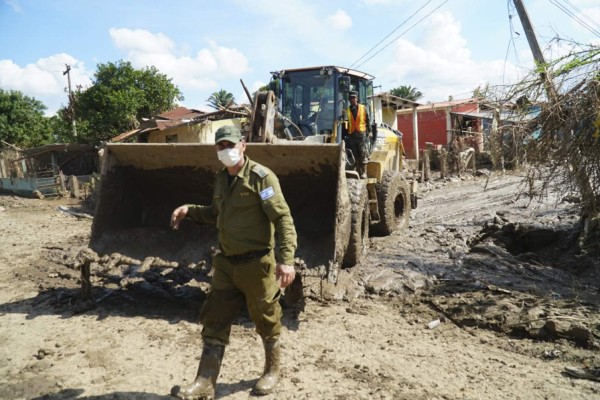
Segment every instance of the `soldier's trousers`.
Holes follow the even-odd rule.
[[[281,293],[275,277],[275,259],[272,250],[270,253],[260,258],[245,262],[234,263],[219,253],[213,260],[214,272],[211,289],[200,311],[200,321],[203,326],[202,334],[204,341],[226,345],[228,344],[232,323],[245,302],[249,313],[256,326],[257,333],[266,341],[273,341],[279,338],[281,330],[281,320],[282,312],[279,300]]]

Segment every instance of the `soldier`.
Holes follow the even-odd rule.
[[[347,109],[347,114],[349,125],[347,132],[347,143],[348,147],[352,152],[354,156],[356,164],[356,169],[361,178],[367,178],[366,172],[366,168],[369,156],[366,139],[370,134],[371,125],[370,127],[369,115],[365,106],[358,103],[358,91],[351,91],[349,94],[350,105]]]
[[[171,219],[171,227],[177,230],[184,217],[198,223],[213,223],[217,226],[220,251],[213,259],[214,274],[210,291],[200,311],[200,320],[202,324],[203,350],[196,378],[190,385],[173,387],[171,394],[181,399],[213,399],[225,347],[228,343],[233,320],[245,301],[250,315],[263,342],[266,357],[264,372],[254,387],[255,394],[263,395],[271,392],[279,381],[280,373],[280,338],[282,310],[279,301],[282,289],[291,284],[295,278],[293,263],[297,242],[296,232],[289,208],[281,191],[278,180],[273,172],[243,155],[247,145],[236,127],[222,127],[217,130],[215,137],[217,156],[225,166],[217,175],[211,206],[183,205],[174,210]],[[275,243],[274,232],[276,232],[279,249],[277,262],[274,255]]]

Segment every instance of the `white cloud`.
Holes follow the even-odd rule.
[[[582,7],[588,7],[598,5],[599,0],[573,0],[572,3],[581,8]]]
[[[248,60],[242,52],[236,49],[220,46],[214,41],[208,41],[208,47],[200,50],[194,55],[179,54],[180,50],[170,38],[160,33],[156,34],[142,29],[113,28],[109,32],[114,43],[120,50],[126,53],[126,59],[131,62],[134,67],[139,68],[150,66],[154,66],[162,73],[173,79],[173,83],[177,85],[184,94],[193,94],[198,91],[207,92],[213,91],[219,88],[219,81],[239,77],[249,70]]]
[[[244,54],[236,49],[228,48],[216,45],[216,43],[211,43],[211,50],[216,60],[218,73],[225,76],[238,76],[244,73],[248,70],[248,61]]]
[[[455,19],[450,12],[436,13],[426,20],[424,30],[425,34],[421,41],[426,50],[436,54],[445,59],[459,62],[470,58],[470,50],[466,47],[467,43],[466,39],[461,36],[461,25]]]
[[[595,22],[595,28],[598,28],[598,25],[600,25],[600,5],[596,7],[590,8],[584,11],[584,12],[590,20]]]
[[[56,90],[57,86],[57,82],[54,76],[50,73],[40,68],[34,64],[30,64],[22,68],[10,60],[0,60],[0,85],[6,90],[18,90],[36,95],[41,95],[50,93]]]
[[[394,51],[394,60],[379,75],[386,79],[389,89],[403,85],[410,85],[416,88],[424,94],[424,100],[435,101],[446,100],[450,95],[456,98],[469,98],[473,89],[488,82],[493,85],[503,83],[498,81],[498,77],[504,77],[504,82],[512,82],[517,78],[518,72],[515,66],[500,60],[483,62],[479,63],[472,60],[466,39],[462,37],[460,24],[455,20],[451,14],[445,12],[432,15],[425,25],[424,36],[417,42],[422,45],[418,46],[407,40],[403,39],[396,41]]]
[[[91,84],[90,73],[86,71],[82,62],[67,54],[62,53],[45,58],[41,58],[34,64],[29,64],[23,67],[19,66],[9,59],[0,60],[0,87],[4,90],[17,90],[44,103],[48,108],[46,112],[50,115],[55,113],[60,107],[68,102],[66,91],[68,84],[67,76],[63,74],[66,64],[71,65],[71,82],[73,91],[79,85],[86,87]]]
[[[576,16],[580,23],[573,19],[573,23],[577,29],[581,30],[585,30],[585,32],[591,32],[590,28],[596,32],[600,31],[600,6],[595,6],[584,9]]]
[[[154,34],[146,30],[141,29],[111,28],[108,33],[117,47],[118,48],[125,51],[131,51],[145,53],[151,53],[168,54],[172,52],[174,48],[174,44],[168,37],[161,33]]]
[[[115,46],[126,54],[126,58],[136,68],[154,66],[162,73],[171,78],[184,94],[193,97],[208,97],[207,93],[219,89],[222,81],[238,78],[250,69],[245,54],[236,49],[224,47],[210,41],[207,47],[200,50],[195,54],[177,54],[178,48],[170,38],[161,33],[155,34],[146,30],[136,29],[113,28],[108,31]],[[67,54],[63,53],[40,59],[35,63],[21,67],[9,59],[0,60],[0,87],[4,90],[18,90],[41,101],[48,107],[47,114],[52,115],[69,101],[66,93],[67,77],[63,74],[66,64],[71,66],[71,81],[73,91],[79,86],[86,88],[90,86],[93,73],[86,70],[82,62]],[[202,104],[190,104],[189,106],[202,109]]]
[[[317,64],[339,63],[339,60],[347,57],[350,51],[354,49],[345,36],[344,25],[352,21],[349,15],[345,19],[340,12],[333,14],[325,10],[325,3],[321,4],[302,0],[290,0],[286,1],[272,0],[263,0],[256,2],[241,1],[237,3],[250,15],[247,17],[259,21],[260,27],[252,32],[253,43],[248,46],[252,48],[252,55],[255,60],[268,59],[272,69],[277,69],[295,65],[302,66],[311,58],[318,59]],[[332,15],[338,16],[338,26],[334,26],[331,19]],[[293,20],[297,15],[297,21]]]
[[[22,11],[22,9],[18,0],[5,0],[5,3],[12,8],[14,12],[21,13]]]
[[[328,18],[329,23],[337,30],[346,30],[352,27],[352,19],[345,11],[341,10],[337,10],[337,12]]]

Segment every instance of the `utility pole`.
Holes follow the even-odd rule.
[[[74,137],[77,137],[76,125],[75,117],[74,102],[71,85],[70,71],[71,69],[70,65],[66,64],[65,63],[66,69],[63,73],[63,76],[67,74],[68,82],[68,91],[69,105],[70,115],[72,130]]]
[[[582,158],[578,145],[574,139],[573,130],[567,128],[564,133],[566,149],[571,154],[566,156],[566,160],[569,164],[569,168],[574,171],[573,175],[580,192],[583,198],[594,198],[594,192],[591,183],[590,174],[585,162]],[[557,93],[538,44],[526,11],[524,6],[521,0],[513,0],[520,18],[533,54],[536,62],[542,69],[541,76],[543,80],[551,106],[555,107],[559,105]],[[557,112],[562,113],[559,107]],[[589,216],[586,221],[590,221]],[[588,211],[584,210],[584,213]]]
[[[518,14],[535,61],[537,66],[542,69],[540,75],[544,83],[551,104],[556,104],[558,100],[558,96],[548,71],[546,63],[533,29],[533,27],[529,19],[528,14],[522,1],[520,0],[513,0],[516,9]]]

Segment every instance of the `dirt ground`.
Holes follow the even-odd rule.
[[[285,310],[283,335],[283,379],[275,392],[265,399],[600,399],[600,382],[566,376],[564,368],[600,365],[599,265],[596,259],[574,253],[578,226],[575,198],[557,198],[551,193],[543,203],[521,193],[521,177],[509,175],[435,181],[422,187],[418,208],[412,212],[409,231],[371,240],[370,253],[359,267],[341,271],[338,286],[327,290],[328,301],[306,298],[302,309],[293,306]],[[171,386],[193,380],[200,353],[200,328],[196,316],[206,288],[207,266],[195,265],[191,276],[184,279],[167,263],[154,275],[107,259],[92,266],[93,304],[78,301],[80,282],[74,258],[89,241],[91,219],[60,210],[80,211],[79,204],[66,200],[39,200],[0,195],[0,399],[168,399]],[[261,372],[263,361],[261,343],[246,315],[241,315],[234,326],[217,387],[217,399],[243,399],[251,397],[251,389]],[[177,293],[166,288],[165,281],[178,283]],[[441,324],[431,329],[427,325],[437,319]]]

